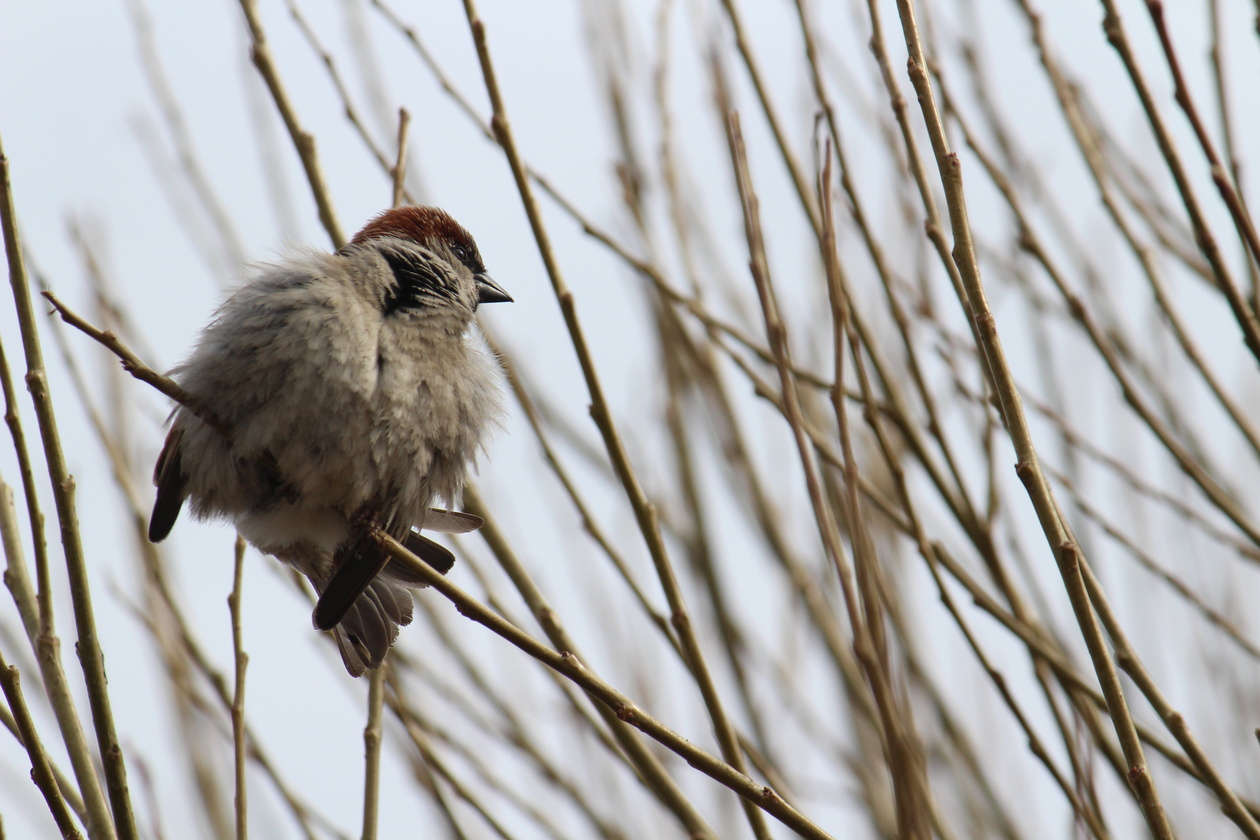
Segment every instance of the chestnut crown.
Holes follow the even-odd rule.
[[[455,254],[467,263],[465,255],[476,261],[477,266],[468,265],[475,274],[485,270],[472,235],[441,208],[427,206],[407,205],[385,210],[367,223],[353,238],[349,244],[356,245],[377,238],[390,236],[412,241],[425,246],[435,242],[444,242],[453,249],[460,248]]]

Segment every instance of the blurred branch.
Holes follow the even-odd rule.
[[[897,0],[909,59],[909,75],[916,90],[946,195],[954,240],[952,256],[962,278],[969,315],[976,323],[983,364],[995,388],[1004,421],[1018,457],[1017,472],[1026,489],[1055,558],[1107,700],[1109,712],[1130,768],[1128,778],[1153,835],[1170,840],[1173,836],[1148,767],[1114,665],[1093,612],[1080,569],[1081,550],[1060,519],[1054,495],[1040,465],[1018,391],[997,330],[996,321],[988,305],[975,256],[959,158],[950,150],[928,75],[912,1]]]
[[[245,16],[251,39],[251,58],[263,79],[286,126],[304,169],[321,222],[330,238],[334,250],[341,248],[347,241],[339,225],[317,156],[315,138],[303,129],[273,61],[268,43],[257,11],[256,0],[240,0],[240,5]]]
[[[1195,236],[1196,243],[1211,267],[1214,281],[1234,313],[1246,343],[1253,356],[1260,362],[1260,321],[1240,292],[1220,253],[1219,248],[1201,209],[1183,165],[1131,47],[1120,16],[1112,0],[1103,0],[1104,13],[1103,28],[1109,41],[1123,62],[1148,119],[1151,129],[1169,172],[1174,179]],[[1228,200],[1232,192],[1227,178],[1215,162],[1215,154],[1209,142],[1205,148],[1215,169],[1213,175],[1238,225],[1250,247],[1260,250],[1256,235],[1235,196],[1233,201]],[[1176,85],[1176,97],[1186,110],[1202,141],[1207,140],[1192,108],[1165,30],[1160,36]],[[1152,11],[1159,31],[1163,15]]]
[[[20,682],[20,675],[16,667],[8,665],[0,654],[0,684],[9,709],[12,713],[23,745],[26,749],[32,765],[31,775],[32,779],[41,792],[63,837],[67,840],[79,840],[82,836],[75,826],[73,818],[62,796],[49,759],[45,752],[23,697]]]
[[[626,696],[592,672],[571,653],[556,651],[542,644],[467,594],[383,532],[378,531],[372,536],[386,553],[405,564],[413,572],[454,604],[462,615],[480,624],[575,683],[610,709],[622,721],[637,728],[683,758],[692,766],[756,805],[805,837],[817,840],[830,840],[831,836],[791,807],[769,787],[760,785],[722,761],[698,748],[652,716]]]
[[[134,840],[138,837],[127,786],[125,761],[115,730],[102,654],[95,624],[89,581],[74,499],[74,481],[70,474],[62,447],[43,360],[34,310],[19,237],[7,158],[0,144],[0,213],[10,277],[27,365],[26,381],[32,397],[58,514],[78,637],[77,649],[87,685],[88,697],[101,756],[115,829],[122,840]],[[109,838],[108,820],[93,825],[92,830]],[[45,623],[43,630],[50,627],[51,612],[40,616]]]
[[[123,368],[135,378],[150,385],[176,402],[185,407],[201,420],[227,437],[231,438],[231,429],[212,409],[168,377],[158,373],[144,363],[121,342],[113,332],[97,328],[78,315],[63,303],[49,290],[42,294],[53,306],[65,322],[91,337],[117,356],[122,362]]]
[[[368,709],[368,718],[363,734],[365,749],[365,774],[362,831],[362,840],[376,840],[379,820],[380,765],[382,738],[382,714],[388,663],[372,672],[369,678]]]
[[[246,541],[238,534],[235,541],[234,558],[233,588],[228,600],[231,622],[234,657],[234,688],[231,706],[231,714],[234,756],[235,791],[234,802],[236,840],[246,840],[248,834],[246,758],[247,752],[245,703],[245,674],[249,658],[243,647],[241,606],[244,558],[246,553]]]

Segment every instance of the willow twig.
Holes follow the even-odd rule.
[[[246,840],[248,834],[246,761],[247,749],[245,705],[245,674],[249,658],[243,647],[241,603],[243,576],[243,564],[246,551],[246,541],[238,534],[235,541],[233,588],[228,600],[231,622],[234,657],[234,689],[231,706],[231,714],[234,754],[235,793],[234,798],[235,823],[237,840]]]
[[[831,840],[831,835],[791,807],[769,787],[761,785],[667,727],[624,694],[595,674],[572,654],[549,648],[469,595],[385,533],[377,531],[372,536],[379,546],[392,557],[406,564],[408,568],[454,604],[464,616],[482,625],[576,684],[605,705],[622,721],[638,729],[684,759],[691,766],[755,804],[803,836],[815,840]]]
[[[60,435],[49,389],[29,283],[24,264],[9,173],[9,163],[0,144],[0,222],[2,226],[12,288],[27,366],[26,380],[35,410],[57,511],[78,637],[77,648],[84,675],[99,749],[104,766],[106,783],[115,829],[122,840],[137,840],[137,831],[129,796],[124,757],[115,729],[102,653],[96,627],[88,574],[74,498],[74,485],[60,440]],[[109,833],[103,824],[98,830]]]

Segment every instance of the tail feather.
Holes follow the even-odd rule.
[[[316,629],[332,631],[347,671],[357,677],[380,666],[398,634],[398,628],[411,622],[413,614],[412,589],[427,586],[426,580],[407,565],[394,560],[364,537],[342,546],[333,558],[309,544],[288,547],[276,556],[299,569],[311,580],[319,596],[312,617]],[[441,574],[446,574],[456,561],[449,550],[410,529],[404,537],[404,545]]]
[[[327,630],[338,624],[373,580],[383,577],[409,588],[424,588],[427,584],[425,578],[411,570],[408,566],[391,557],[364,537],[356,539],[339,549],[335,557],[331,576],[322,583],[319,599],[312,616],[316,629]],[[442,574],[447,574],[455,563],[454,555],[444,547],[423,536],[417,530],[409,530],[403,541],[404,546]]]
[[[389,560],[389,556],[365,539],[357,539],[336,551],[331,575],[323,581],[320,593],[312,618],[315,628],[326,631],[337,625],[362,597],[378,574]]]
[[[425,537],[415,530],[410,530],[402,542],[406,548],[444,576],[454,567],[455,556],[443,546]],[[379,574],[386,576],[411,588],[426,588],[428,584],[425,578],[412,570],[410,566],[391,557]]]
[[[398,628],[410,624],[413,616],[413,606],[410,593],[403,585],[379,576],[369,584],[333,629],[333,633],[347,671],[353,676],[357,677],[380,666],[398,634]]]

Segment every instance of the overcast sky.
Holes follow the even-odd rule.
[[[72,4],[10,0],[0,5],[0,126],[32,268],[68,303],[91,313],[84,266],[72,230],[82,231],[144,340],[137,348],[159,370],[179,362],[247,260],[264,260],[297,243],[328,247],[292,148],[250,63],[242,14],[233,3],[150,4],[151,42],[201,165],[230,222],[238,249],[217,238],[203,207],[186,189],[170,189],[177,147],[144,67],[134,8],[122,0]],[[325,47],[334,53],[373,140],[391,152],[398,104],[411,111],[412,186],[420,200],[444,206],[474,234],[492,275],[517,301],[483,314],[493,333],[535,379],[542,379],[566,417],[593,440],[584,387],[504,157],[452,103],[395,30],[369,4],[320,1],[300,5]],[[330,645],[309,627],[308,607],[270,561],[252,552],[247,562],[244,612],[252,718],[293,783],[344,830],[358,830],[365,682],[347,679]],[[595,221],[617,232],[627,229],[615,179],[610,125],[587,46],[592,32],[577,3],[486,1],[481,7],[518,141],[530,161]],[[129,601],[137,590],[133,538],[99,448],[48,332],[44,334],[64,442],[75,477],[116,715],[132,765],[133,791],[143,786],[140,762],[171,752],[171,728],[149,637],[131,614]],[[660,390],[642,356],[643,299],[632,275],[546,200],[546,216],[616,412],[631,418],[659,405]],[[389,183],[341,111],[326,73],[279,2],[264,0],[261,10],[278,65],[305,126],[314,136],[342,227],[350,233],[389,202]],[[581,542],[579,523],[562,505],[520,417],[514,414],[482,463],[479,485],[511,534],[528,545],[540,579],[580,625],[582,572],[545,562]],[[703,66],[688,52],[695,31],[711,26],[715,11],[685,2],[677,15],[674,101],[681,144],[701,151],[689,160],[702,207],[731,238],[715,246],[726,271],[743,272],[739,208],[728,202],[726,162],[712,155],[719,129],[709,108]],[[225,526],[183,520],[170,540],[171,571],[217,663],[232,661],[227,609],[233,533]],[[781,104],[794,109],[789,130],[802,153],[809,148],[808,82],[789,59],[800,50],[788,4],[747,2],[745,14]],[[398,3],[398,7],[481,115],[489,112],[462,6],[455,2]],[[1046,19],[1053,39],[1073,54],[1075,72],[1094,76],[1100,98],[1125,84],[1099,31],[1098,3],[1072,2]],[[1017,90],[1026,83],[1037,95],[1003,97],[1014,113],[1041,120],[1048,94],[1024,48],[1027,33],[1003,12],[986,18],[996,89]],[[8,737],[0,738],[0,811],[8,837],[46,836],[47,816],[26,778],[25,756]],[[130,455],[147,466],[157,454],[168,404],[146,386],[127,379],[117,393],[135,424],[150,430],[147,447]],[[866,61],[863,15],[841,7],[823,14],[842,68]],[[644,3],[626,21],[631,64],[646,76],[653,64],[656,4]],[[770,229],[799,227],[799,211],[780,172],[764,172],[763,209]],[[1047,172],[1083,177],[1058,128],[1029,130]],[[382,837],[402,836],[417,814],[386,778]],[[181,780],[163,778],[158,765],[147,767],[169,826],[179,826]],[[69,341],[94,381],[112,363],[77,333]],[[0,333],[12,367],[22,370],[14,315],[0,306]],[[904,83],[904,60],[892,3],[883,3],[896,72]],[[783,277],[800,276],[812,263],[785,248],[774,255]],[[771,142],[763,124],[745,121],[755,161]],[[57,616],[69,667],[73,627],[68,599]],[[751,285],[711,304],[736,319]],[[1234,66],[1239,86],[1258,78],[1254,49]],[[1140,114],[1128,103],[1109,116],[1118,127],[1141,128]],[[503,658],[505,674],[525,668],[488,637],[484,655]],[[416,652],[431,642],[415,627],[401,631],[400,644]],[[261,791],[258,820],[290,828]],[[11,446],[0,447],[0,478],[17,483]],[[633,533],[612,489],[597,500]],[[700,716],[676,722],[700,740],[710,736]],[[17,631],[14,609],[0,598],[0,626]],[[789,306],[807,307],[803,290],[785,283]],[[1200,31],[1202,16],[1185,13],[1178,31]],[[1246,38],[1246,12],[1238,9],[1231,38]],[[721,183],[722,193],[705,205],[707,183]],[[1238,119],[1254,128],[1255,109],[1239,109]],[[882,162],[858,173],[878,183]],[[992,200],[979,195],[972,212],[987,213]],[[632,444],[649,455],[656,442],[650,436]],[[748,87],[740,75],[736,95],[748,106]],[[394,777],[404,776],[403,764],[386,759]],[[876,213],[896,212],[875,198]],[[636,107],[650,100],[646,82]],[[259,134],[273,147],[260,153]]]

